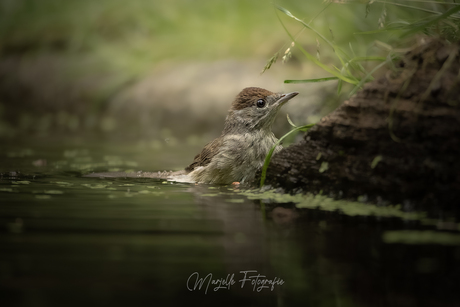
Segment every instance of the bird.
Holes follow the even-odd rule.
[[[298,91],[285,94],[275,93],[268,90],[256,87],[246,87],[234,98],[225,120],[224,128],[220,136],[207,144],[199,154],[195,156],[194,161],[185,169],[186,175],[196,182],[219,184],[228,184],[236,182],[249,182],[254,179],[256,171],[262,167],[268,153],[278,140],[270,129],[278,112],[287,101],[298,95]],[[279,145],[275,148],[274,153],[279,152],[283,147]]]
[[[271,130],[272,125],[278,112],[285,103],[299,94],[298,92],[282,93],[275,93],[259,87],[246,87],[234,99],[227,114],[221,135],[204,146],[201,152],[195,156],[193,162],[183,170],[174,172],[148,172],[126,173],[93,173],[85,175],[85,177],[137,177],[160,178],[173,181],[184,182],[216,184],[226,184],[251,182],[255,177],[256,172],[261,169],[268,153],[276,144],[278,140]],[[282,149],[282,145],[277,145],[274,150],[274,154]]]

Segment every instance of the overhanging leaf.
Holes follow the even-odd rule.
[[[300,80],[284,80],[284,83],[294,83],[292,84],[299,83],[310,83],[321,82],[333,80],[337,80],[340,78],[336,77],[327,77],[323,78],[308,79]]]

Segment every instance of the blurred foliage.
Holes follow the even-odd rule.
[[[188,61],[208,61],[232,58],[246,58],[259,59],[272,57],[269,62],[271,66],[278,60],[299,67],[305,67],[315,61],[327,67],[335,76],[321,68],[307,71],[316,78],[308,81],[321,81],[342,78],[336,92],[349,92],[353,89],[343,81],[351,81],[356,90],[364,82],[372,79],[373,69],[384,59],[392,59],[395,52],[403,50],[414,42],[414,34],[439,35],[451,40],[458,39],[458,12],[447,16],[446,11],[459,8],[456,3],[445,1],[407,1],[281,0],[273,2],[266,0],[199,1],[183,0],[160,1],[144,0],[123,1],[119,0],[0,0],[0,63],[8,66],[11,59],[21,64],[17,75],[30,73],[26,81],[36,83],[34,88],[46,88],[46,98],[69,93],[68,84],[75,84],[70,93],[83,99],[91,108],[75,106],[76,102],[59,105],[60,114],[46,114],[46,107],[39,114],[31,113],[15,115],[13,127],[7,120],[13,118],[7,108],[21,105],[22,96],[8,101],[0,100],[0,135],[15,135],[15,130],[28,131],[33,128],[43,134],[55,128],[64,127],[66,131],[79,131],[88,127],[100,127],[100,131],[113,131],[115,120],[111,118],[101,119],[99,113],[110,99],[124,87],[142,78],[162,62],[176,65]],[[317,113],[319,118],[331,111],[344,98],[324,89],[323,105]],[[297,18],[296,20],[280,12],[277,7],[283,8]],[[14,72],[10,80],[1,80],[8,86],[15,81]],[[46,77],[38,78],[33,76],[42,73],[45,66]],[[401,34],[410,34],[401,40]],[[28,87],[26,83],[18,92]]]
[[[314,64],[321,69],[324,76],[311,79],[295,80],[285,80],[284,83],[313,83],[337,80],[337,94],[341,93],[344,82],[352,85],[349,95],[354,95],[365,83],[374,80],[373,75],[381,68],[385,66],[395,69],[393,62],[412,45],[416,39],[415,35],[421,33],[432,36],[441,36],[448,40],[454,41],[459,39],[458,29],[460,22],[460,4],[444,1],[375,1],[325,0],[321,10],[316,12],[314,10],[298,11],[300,18],[284,7],[276,5],[277,10],[281,12],[277,17],[292,43],[284,52],[281,62],[286,63],[291,57],[295,46],[302,54],[303,60]],[[329,19],[331,9],[343,8],[343,14],[333,11],[334,16],[340,16],[348,21],[347,26],[344,20],[328,25],[328,32],[324,26],[324,21]],[[267,170],[272,154],[278,144],[277,142],[268,154],[262,169],[260,187],[264,185]],[[285,47],[281,47],[268,61],[262,72],[268,70],[278,60]],[[316,39],[316,50],[312,50],[313,43],[306,47],[302,43],[302,39],[306,36]],[[349,12],[357,11],[358,6],[364,9],[364,15],[346,16]],[[295,128],[280,138],[280,142],[299,128],[292,124],[288,117],[289,122]],[[292,21],[301,29],[288,29],[286,23]],[[327,162],[323,162],[319,172],[324,172],[328,167]],[[365,65],[373,61],[382,62],[377,65]],[[365,19],[372,20],[374,24],[366,24]],[[372,164],[374,168],[379,161],[375,160]],[[348,26],[351,21],[356,21],[355,25]],[[290,19],[285,21],[282,17],[286,16]],[[303,127],[312,127],[312,123]],[[328,57],[325,61],[323,54]]]
[[[166,2],[143,0],[124,1],[118,0],[102,0],[98,1],[22,0],[7,1],[3,0],[0,12],[0,38],[2,54],[20,54],[34,52],[60,53],[81,64],[106,65],[114,69],[120,69],[127,73],[139,73],[151,64],[164,59],[212,59],[224,57],[246,57],[265,56],[283,35],[278,24],[273,22],[275,17],[273,7],[266,1],[202,1],[174,0]],[[94,59],[85,61],[80,58],[83,53]]]
[[[295,34],[287,28],[282,18],[278,16],[280,22],[292,42],[290,46],[284,51],[283,64],[292,56],[292,47],[296,46],[302,53],[306,61],[314,63],[326,72],[327,77],[299,80],[285,80],[285,83],[302,83],[321,82],[333,80],[338,80],[337,92],[340,93],[344,82],[348,83],[354,86],[350,93],[352,95],[361,88],[364,83],[373,80],[372,75],[380,68],[386,65],[393,69],[392,62],[414,44],[415,35],[420,33],[430,36],[439,36],[447,40],[455,41],[459,39],[458,29],[460,25],[460,4],[450,1],[419,1],[415,0],[397,1],[376,1],[326,0],[322,10],[316,14],[308,14],[308,17],[299,18],[286,8],[277,5],[278,10],[286,16],[297,22],[303,28]],[[347,21],[358,20],[357,27],[349,27],[345,26],[340,29],[341,22],[337,23],[327,31],[317,22],[328,18],[324,15],[332,8],[342,7],[345,11],[353,11],[357,4],[365,8],[364,16],[358,14]],[[302,46],[299,42],[305,29],[316,38],[316,52],[312,52]],[[264,71],[270,68],[277,60],[282,49],[267,61]],[[367,70],[361,63],[379,61],[383,63],[376,65],[372,65]],[[366,25],[362,22],[366,18],[374,21],[374,25]],[[322,61],[320,56],[325,53],[330,57],[326,61]],[[372,39],[358,42],[351,37]],[[338,36],[336,30],[345,31]],[[337,36],[346,40],[336,40]],[[302,10],[298,14],[305,14]]]
[[[57,126],[64,127],[66,131],[78,132],[89,127],[101,127],[102,131],[112,131],[113,119],[106,121],[97,118],[106,103],[125,87],[141,79],[160,63],[165,62],[177,65],[185,61],[209,61],[226,58],[262,58],[274,50],[286,38],[275,21],[276,16],[272,6],[267,0],[247,1],[202,1],[174,0],[165,2],[146,0],[123,1],[119,0],[68,0],[0,0],[0,63],[5,65],[7,74],[0,85],[8,90],[15,86],[20,93],[29,87],[47,93],[43,97],[60,99],[62,93],[81,97],[83,107],[75,106],[75,99],[68,103],[59,104],[60,114],[43,114],[48,111],[43,107],[38,114],[14,114],[15,120],[20,125],[10,125],[10,109],[32,104],[39,105],[41,101],[23,101],[23,96],[0,98],[0,135],[13,136],[18,132],[35,130],[44,134]],[[12,69],[10,63],[17,64],[21,70]],[[45,73],[42,79],[34,77]],[[28,108],[22,107],[25,113]]]
[[[70,65],[85,71],[90,67],[94,69],[106,69],[125,74],[137,75],[161,60],[207,60],[232,57],[265,57],[279,49],[284,52],[291,43],[277,20],[276,10],[272,2],[265,0],[204,1],[174,0],[166,2],[146,0],[101,0],[97,1],[83,0],[0,0],[0,51],[2,55],[49,53],[65,57]],[[321,41],[317,43],[319,32],[335,45],[348,50],[350,43],[357,54],[365,54],[375,40],[396,41],[398,37],[391,31],[376,32],[371,35],[361,35],[356,33],[384,29],[390,29],[395,26],[417,24],[453,7],[438,1],[401,1],[408,5],[389,1],[316,1],[282,0],[274,3],[285,8],[315,29],[318,33],[304,32],[301,24],[286,24],[287,29],[296,36],[296,40],[308,50],[312,49],[323,62],[327,63],[333,55]],[[451,17],[429,25],[429,33],[441,33],[456,37],[456,19]]]

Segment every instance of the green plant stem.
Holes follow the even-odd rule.
[[[284,80],[284,83],[310,83],[321,82],[333,80],[338,80],[338,78],[336,77],[326,77],[324,78],[309,79],[299,80]]]
[[[442,14],[442,13],[435,11],[422,8],[404,4],[399,3],[395,2],[382,1],[376,0],[375,3],[381,3],[385,4],[398,6],[401,7],[413,9],[428,13],[435,14]],[[454,16],[451,17],[458,19],[460,17]],[[458,4],[453,3],[450,5],[454,5],[458,6]],[[444,4],[450,4],[448,3],[441,3]]]
[[[460,6],[455,6],[444,13],[431,20],[413,28],[404,33],[401,37],[405,37],[413,34],[424,29],[429,26],[449,17],[449,16],[454,17],[453,14],[459,12],[460,10]]]
[[[353,96],[364,84],[370,77],[371,79],[372,74],[379,69],[388,63],[393,61],[396,57],[396,55],[390,55],[385,62],[382,63],[378,65],[363,78],[361,80],[354,88],[351,92],[349,96]]]
[[[347,77],[339,73],[317,60],[316,57],[307,52],[302,46],[298,44],[296,40],[288,30],[277,14],[277,16],[281,24],[288,35],[295,44],[307,58],[307,59],[311,61],[326,71],[330,73],[340,79],[348,83],[354,84],[358,84],[358,80]],[[281,11],[288,16],[303,24],[307,28],[315,32],[319,36],[327,42],[334,50],[338,49],[329,41],[322,35],[301,20],[294,16],[288,11],[281,7],[276,7]],[[344,63],[340,56],[336,53],[342,63]]]
[[[280,138],[271,149],[267,155],[265,159],[264,164],[262,168],[260,187],[264,187],[263,186],[265,182],[267,169],[274,151],[277,146],[288,136],[295,132],[300,131],[308,131],[312,126],[313,128],[314,124],[310,124],[308,125],[296,127],[292,130],[287,133]]]

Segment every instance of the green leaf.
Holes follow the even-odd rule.
[[[336,77],[325,77],[323,78],[308,79],[300,80],[284,80],[284,83],[310,83],[321,82],[333,80],[337,80],[340,78]]]
[[[353,34],[365,35],[372,34],[385,33],[394,31],[398,31],[406,29],[408,25],[410,25],[411,24],[405,21],[396,21],[384,27],[376,30],[366,31],[360,32],[356,32]]]
[[[292,127],[297,128],[297,127],[292,121],[289,116],[289,114],[287,114],[287,118],[288,122]]]
[[[305,132],[307,131],[315,125],[316,124],[311,124],[307,125],[298,127],[296,128],[300,131]]]

